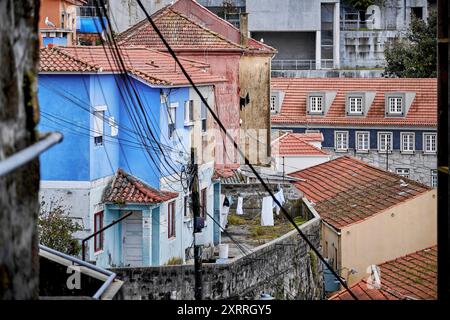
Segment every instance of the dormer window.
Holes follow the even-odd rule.
[[[346,109],[347,115],[363,115],[365,110],[365,93],[361,93],[357,92],[359,93],[348,93],[346,96]]]
[[[270,109],[271,113],[276,113],[278,110],[277,105],[278,97],[275,95],[271,95],[270,100]]]
[[[402,97],[390,97],[388,98],[389,108],[389,113],[392,114],[401,114],[402,112]]]
[[[385,97],[385,106],[386,116],[399,116],[401,117],[405,115],[405,94],[403,93],[388,93]]]
[[[284,92],[282,91],[277,90],[275,91],[271,91],[270,98],[270,110],[271,114],[276,114],[280,112],[284,97]]]
[[[323,113],[323,97],[321,96],[311,96],[310,99],[310,112],[313,113]]]
[[[362,104],[363,100],[362,97],[350,97],[349,100],[349,110],[350,114],[361,114],[362,112]]]
[[[307,108],[308,114],[318,115],[322,115],[326,113],[325,110],[326,109],[325,102],[325,93],[317,92],[316,93],[312,93],[308,94],[307,99]]]

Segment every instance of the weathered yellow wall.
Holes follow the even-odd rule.
[[[379,264],[416,251],[435,245],[437,241],[437,213],[436,188],[409,201],[400,204],[370,218],[365,221],[351,225],[341,230],[341,265],[343,270],[340,274],[346,278],[348,269],[354,268],[358,273],[350,276],[348,280],[350,284],[356,281],[369,276],[366,272],[367,267],[373,264]]]
[[[240,111],[240,118],[242,119],[241,130],[241,146],[245,146],[245,152],[251,163],[261,165],[270,165],[270,109],[269,105],[270,97],[270,56],[263,56],[243,55],[240,60],[239,80],[240,88],[240,96],[244,98],[248,91],[250,99],[250,103]],[[242,134],[247,133],[245,138]]]

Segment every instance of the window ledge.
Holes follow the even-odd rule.
[[[378,153],[383,154],[392,154],[392,151],[387,151],[389,152],[385,151],[378,150]]]
[[[423,154],[426,155],[435,155],[438,153],[436,151],[432,152],[428,151],[423,151]]]
[[[415,151],[401,151],[401,154],[410,155],[416,154],[415,153]]]
[[[184,126],[193,126],[194,125],[194,121],[189,121],[191,122],[184,122]]]
[[[102,250],[94,251],[94,256],[96,256],[102,254],[104,251],[104,249],[100,249]]]
[[[356,153],[361,154],[368,154],[369,152],[369,150],[356,150]]]
[[[346,153],[350,150],[346,149],[335,149],[335,152],[340,153]]]

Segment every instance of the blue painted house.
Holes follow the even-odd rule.
[[[437,187],[437,79],[348,78],[292,79],[275,77],[272,81],[271,106],[271,116],[272,130],[299,132],[322,132],[324,139],[322,146],[335,158],[344,155],[350,155],[377,166],[434,187]]]
[[[194,136],[204,136],[209,134],[195,131],[202,131],[201,104],[169,55],[143,48],[120,49],[125,65],[125,73],[118,65],[110,48],[96,47],[61,47],[41,49],[39,84],[39,99],[41,114],[39,131],[58,131],[64,133],[64,142],[41,156],[41,197],[43,211],[60,205],[84,226],[76,236],[82,239],[130,212],[133,214],[89,241],[89,258],[102,266],[133,266],[162,265],[174,258],[188,260],[189,248],[192,242],[192,216],[188,207],[189,194],[186,185],[186,167],[191,146],[199,149],[204,141],[195,141]],[[212,178],[214,163],[205,156],[199,166],[204,211],[213,214],[218,208],[214,201],[220,194],[220,184]],[[214,103],[213,84],[223,80],[210,74],[206,64],[183,60],[186,68],[206,96]],[[201,234],[205,247],[217,245],[217,228],[209,216],[205,214],[206,225]],[[211,120],[207,119],[208,127],[213,125]]]

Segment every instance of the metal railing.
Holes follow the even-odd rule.
[[[83,266],[87,268],[98,272],[107,276],[108,277],[101,287],[99,288],[93,296],[94,299],[100,299],[103,294],[106,290],[112,283],[116,277],[116,274],[108,270],[99,267],[81,260],[77,258],[71,256],[60,252],[40,244],[39,249],[50,253],[70,261],[80,266]]]
[[[62,141],[63,137],[61,133],[56,132],[52,132],[46,136],[46,137],[32,145],[20,151],[0,162],[0,177],[9,173],[24,165],[30,161],[37,157],[42,153],[54,145]]]
[[[320,68],[317,69],[316,60],[310,59],[290,60],[286,60],[276,59],[278,60],[273,60],[271,65],[272,71],[285,70],[306,70],[327,69],[331,69],[334,67],[334,63],[333,59],[322,59],[321,62]]]
[[[105,16],[105,13],[103,9],[102,8],[98,8],[94,6],[82,6],[77,8],[77,16],[86,17],[90,17]],[[99,13],[101,12],[102,14]]]
[[[302,59],[300,60],[272,60],[272,70],[312,70],[316,69],[316,61],[312,59]]]

